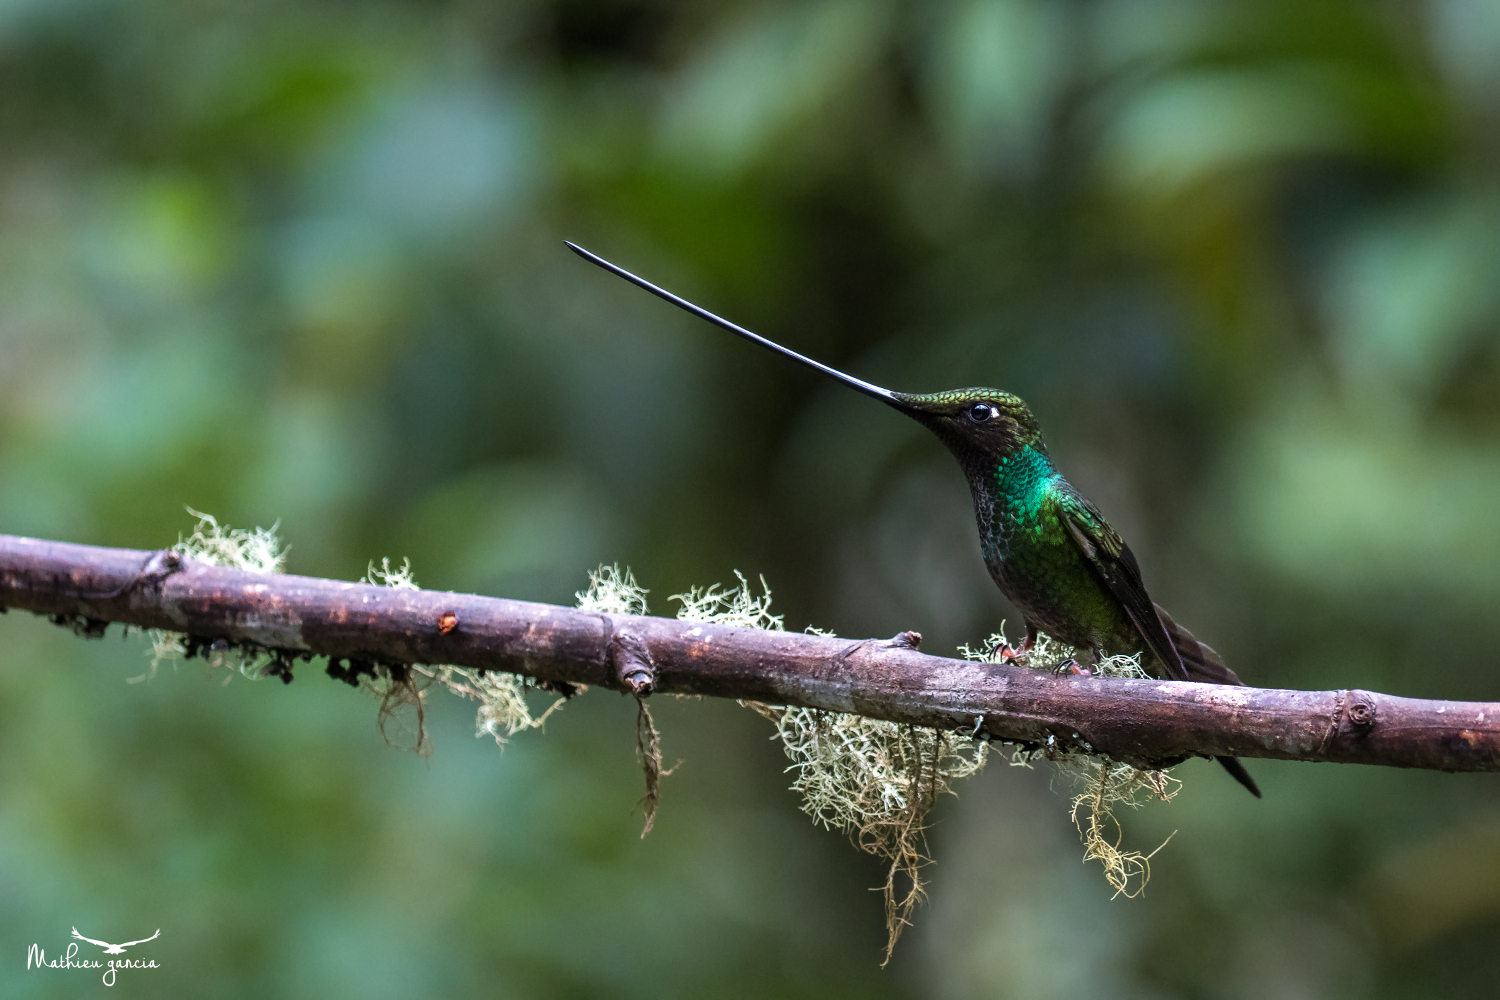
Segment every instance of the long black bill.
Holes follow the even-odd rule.
[[[583,258],[683,309],[728,331],[817,370],[863,393],[904,409],[905,405],[899,394],[848,375],[797,353],[719,316],[635,275],[587,250],[569,241],[564,241],[568,247]]]

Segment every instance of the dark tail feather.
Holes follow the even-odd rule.
[[[1257,798],[1261,798],[1262,794],[1254,780],[1238,759],[1233,757],[1220,756],[1215,759],[1229,774]]]
[[[1196,638],[1187,630],[1178,624],[1157,604],[1156,610],[1177,651],[1190,680],[1199,682],[1238,685],[1244,684],[1233,671],[1225,665],[1216,651]],[[1215,757],[1222,767],[1244,787],[1258,798],[1262,797],[1258,786],[1237,758],[1229,757]]]
[[[1188,679],[1199,682],[1238,685],[1244,684],[1233,671],[1225,665],[1218,653],[1209,646],[1197,639],[1187,630],[1173,620],[1167,612],[1158,605],[1153,605],[1176,649],[1188,674]]]

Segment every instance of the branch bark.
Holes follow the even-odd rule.
[[[907,632],[891,640],[856,640],[584,611],[573,608],[444,592],[399,589],[288,575],[263,575],[219,568],[166,553],[94,547],[0,535],[0,606],[95,623],[118,622],[284,651],[398,664],[443,663],[522,674],[560,686],[588,684],[642,696],[651,692],[722,697],[810,707],[944,730],[983,733],[994,739],[1076,748],[1144,767],[1164,766],[1195,755],[1343,762],[1456,771],[1500,771],[1500,703],[1419,700],[1357,690],[1307,692],[1162,681],[1085,678],[921,654]]]

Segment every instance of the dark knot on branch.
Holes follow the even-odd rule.
[[[609,655],[616,679],[623,689],[638,698],[648,697],[652,692],[655,684],[655,670],[649,650],[644,640],[631,630],[616,631],[609,644]]]
[[[1368,692],[1357,690],[1350,690],[1347,695],[1348,701],[1345,711],[1346,716],[1352,727],[1359,730],[1369,730],[1374,726],[1376,719],[1376,705],[1373,696]]]

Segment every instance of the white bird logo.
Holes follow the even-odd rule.
[[[85,937],[74,927],[72,931],[72,937],[106,948],[105,954],[123,954],[126,948],[153,940],[161,934],[160,929],[149,938],[118,944],[114,944]]]

